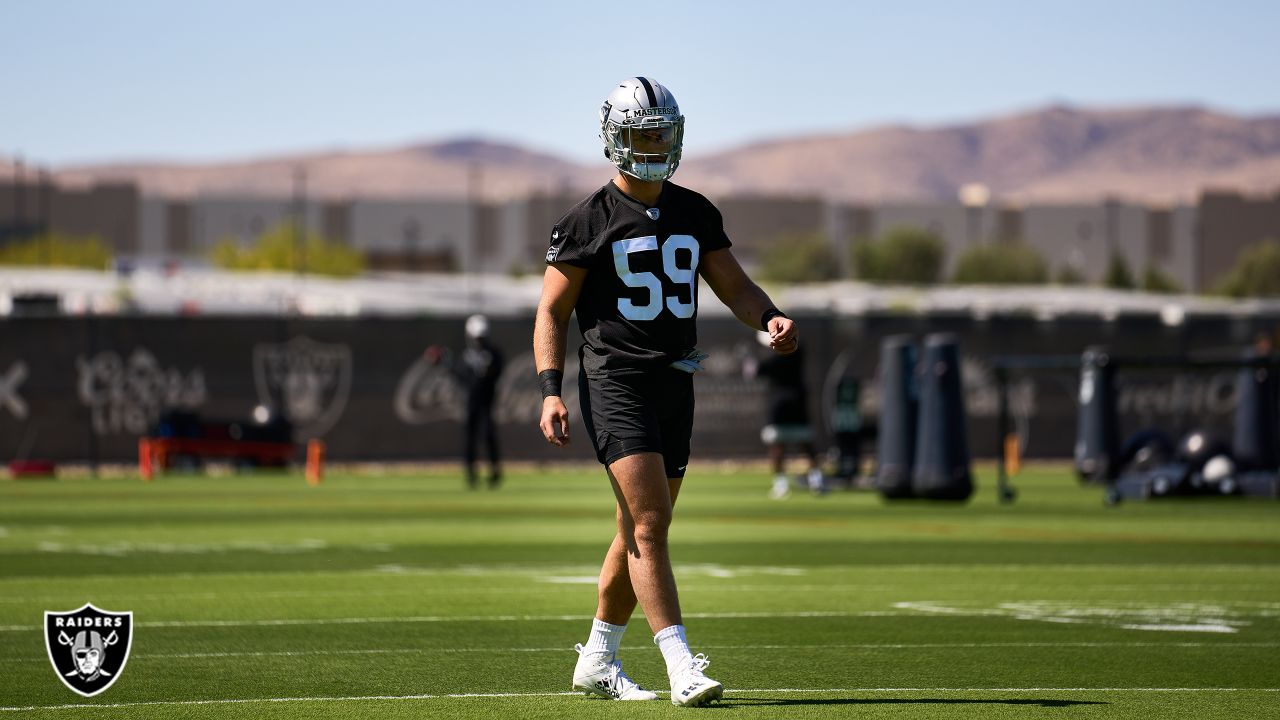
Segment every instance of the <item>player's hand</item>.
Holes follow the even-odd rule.
[[[769,345],[773,350],[783,355],[794,353],[798,349],[799,339],[799,334],[793,319],[778,316],[770,319],[767,328],[771,338]]]
[[[424,357],[433,365],[438,365],[442,360],[444,353],[444,349],[437,345],[432,345],[427,347],[424,353]]]
[[[543,399],[543,407],[539,426],[546,440],[557,447],[562,447],[570,443],[568,410],[559,396],[550,396]]]

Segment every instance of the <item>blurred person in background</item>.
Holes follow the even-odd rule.
[[[813,442],[814,436],[807,405],[807,388],[804,376],[804,352],[798,349],[793,353],[782,355],[770,353],[762,359],[749,355],[744,362],[743,371],[746,379],[761,378],[767,383],[765,402],[765,423],[761,431],[761,440],[766,446],[774,481],[769,494],[771,498],[779,500],[789,497],[791,486],[786,470],[786,454],[789,447],[797,448],[807,460],[807,470],[803,484],[816,495],[826,492],[825,479],[819,465]],[[769,348],[770,338],[768,333],[761,331],[756,335],[762,347]]]
[[[694,403],[693,375],[707,356],[695,348],[699,276],[746,326],[769,332],[772,350],[786,354],[799,347],[796,327],[747,276],[731,252],[720,212],[702,195],[669,182],[681,158],[684,118],[668,88],[641,76],[617,85],[600,109],[600,132],[605,154],[619,170],[613,180],[571,209],[553,228],[534,334],[534,352],[543,399],[540,427],[547,442],[559,447],[569,443],[569,413],[560,397],[569,317],[576,312],[583,337],[578,381],[582,416],[598,459],[606,469],[617,500],[617,531],[604,560],[598,583],[597,608],[587,642],[579,645],[572,688],[618,700],[654,700],[657,696],[626,676],[617,657],[621,638],[639,602],[665,662],[674,705],[701,706],[723,697],[723,685],[702,673],[709,663],[704,654],[693,655],[687,641],[667,543],[673,508],[689,462]]]
[[[465,324],[466,344],[459,359],[447,350],[438,346],[429,347],[426,354],[432,363],[445,365],[465,390],[466,398],[464,454],[464,464],[468,488],[474,489],[479,485],[476,468],[479,446],[482,441],[488,452],[489,468],[488,487],[495,490],[501,483],[500,449],[493,409],[498,381],[504,369],[504,355],[491,341],[489,335],[489,322],[485,316],[477,314],[469,317]]]

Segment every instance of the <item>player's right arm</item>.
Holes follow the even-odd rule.
[[[563,263],[547,265],[541,297],[536,314],[533,340],[535,364],[541,380],[542,372],[552,370],[563,373],[567,333],[571,316],[587,273],[586,269]],[[569,443],[569,415],[559,393],[549,394],[545,392],[539,426],[546,440],[555,446],[563,446]]]

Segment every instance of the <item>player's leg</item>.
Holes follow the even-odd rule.
[[[779,442],[767,442],[767,449],[768,457],[773,475],[773,482],[770,492],[770,498],[779,500],[787,498],[790,494],[790,482],[785,471],[785,446]],[[774,427],[768,425],[766,432]]]
[[[668,543],[668,532],[672,516],[672,503],[670,489],[664,474],[662,456],[655,452],[642,452],[623,457],[613,462],[609,469],[619,509],[619,530],[632,589],[653,631],[681,623],[678,596],[670,562]]]
[[[617,654],[628,621],[637,602],[631,584],[626,558],[626,544],[618,532],[615,536],[602,566],[597,611],[586,643],[575,646],[579,654],[573,677],[572,688],[620,700],[647,700],[658,698],[655,694],[640,687],[623,672]],[[590,382],[580,371],[579,384],[583,420],[599,461],[608,469],[612,454],[624,454],[635,449],[637,429],[629,426],[626,421],[635,418],[643,408],[641,401],[646,392],[630,383],[599,379]],[[623,449],[614,439],[617,433],[632,437]]]
[[[631,617],[637,604],[637,600],[631,581],[627,559],[627,547],[624,535],[622,506],[618,505],[616,514],[618,529],[606,554],[599,579],[598,588],[598,605],[595,617],[604,622],[619,626],[625,626]],[[668,486],[673,510],[683,478],[667,478]]]
[[[488,456],[490,467],[490,474],[488,480],[490,489],[496,489],[501,482],[502,476],[500,464],[500,449],[496,424],[493,413],[493,402],[491,401],[483,405],[483,413],[482,426],[485,445],[488,451]]]
[[[464,447],[464,466],[467,485],[473,490],[476,486],[476,474],[477,446],[480,429],[480,412],[478,404],[469,398],[466,411]]]
[[[710,662],[703,654],[694,655],[688,645],[683,624],[665,626],[656,632],[654,640],[662,654],[668,671],[673,704],[685,706],[705,705],[722,697],[724,689],[722,684],[705,676],[702,672]],[[671,370],[664,379],[659,397],[664,469],[669,478],[682,477],[689,463],[694,411],[693,377],[689,374]],[[650,609],[645,605],[646,616]]]
[[[576,646],[580,656],[575,669],[573,688],[621,700],[656,700],[656,694],[641,688],[623,672],[616,655],[632,611],[638,601],[644,605],[647,615],[678,618],[678,603],[674,607],[674,616],[667,604],[662,611],[649,609],[657,606],[654,598],[675,599],[675,587],[665,546],[666,527],[670,520],[670,489],[662,478],[660,457],[654,453],[639,453],[615,461],[609,468],[609,475],[618,497],[619,532],[610,548],[601,571],[599,604],[588,643]],[[644,474],[658,468],[657,482]]]
[[[800,443],[800,449],[807,459],[808,467],[806,481],[810,491],[816,494],[824,494],[828,491],[826,480],[818,461],[814,444],[811,439]],[[813,431],[808,430],[810,439]]]
[[[598,605],[587,642],[580,646],[579,667],[583,669],[583,674],[590,675],[592,663],[599,671],[605,665],[616,661],[625,630],[637,604],[637,599],[631,584],[627,559],[627,551],[621,527],[622,511],[619,505],[616,515],[619,527],[606,554],[598,581]],[[678,495],[683,478],[667,478],[673,505]]]

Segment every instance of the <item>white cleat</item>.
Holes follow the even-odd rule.
[[[710,661],[704,654],[699,653],[688,660],[670,676],[671,686],[671,701],[675,706],[698,707],[707,705],[723,697],[724,689],[722,684],[705,676],[702,671],[708,666]]]
[[[814,469],[809,471],[806,478],[808,487],[813,494],[820,495],[826,494],[828,490],[826,480],[820,469]]]
[[[653,692],[643,689],[623,671],[620,663],[616,658],[607,662],[595,660],[597,656],[585,654],[582,644],[578,644],[574,646],[580,657],[575,668],[572,689],[582,691],[588,695],[596,695],[615,700],[632,701],[656,700],[658,696]]]
[[[770,498],[776,500],[783,500],[790,496],[791,492],[789,482],[786,478],[777,478],[774,482],[769,494]]]

